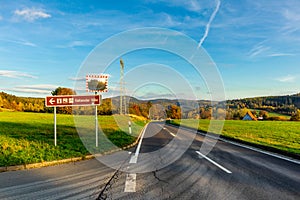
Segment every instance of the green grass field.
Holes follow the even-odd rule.
[[[260,145],[277,149],[281,151],[286,152],[293,154],[300,155],[300,122],[284,121],[253,121],[231,120],[227,120],[224,124],[222,135],[228,138],[232,138],[238,140]],[[189,119],[187,120],[181,120],[181,125],[184,125],[189,127],[196,128],[202,131],[207,132],[209,125],[209,120],[199,120],[199,126],[195,125],[196,123]],[[172,120],[174,124],[179,124],[180,120]]]
[[[286,120],[290,120],[291,116],[277,113],[273,112],[268,112],[268,116],[271,117],[281,117],[281,118]],[[252,111],[255,110],[258,114],[260,110],[253,109],[249,109]]]
[[[93,116],[87,116],[57,115],[57,146],[54,146],[54,137],[53,114],[17,112],[0,112],[0,166],[5,166],[34,163],[46,161],[50,161],[74,157],[79,157],[94,153],[102,153],[120,147],[126,146],[133,143],[146,122],[141,119],[131,117],[132,125],[132,135],[128,134],[128,123],[129,117],[123,116],[98,116],[99,128],[99,147],[95,148],[95,121]],[[104,145],[104,140],[109,142],[110,145]]]

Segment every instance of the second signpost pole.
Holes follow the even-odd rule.
[[[96,143],[96,147],[98,147],[98,124],[97,109],[97,105],[95,105],[95,131],[96,137],[95,135]],[[95,92],[95,95],[97,95],[97,92]]]
[[[57,121],[56,118],[56,107],[54,107],[54,145],[57,146],[57,134],[56,121]]]

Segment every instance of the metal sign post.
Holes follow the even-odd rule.
[[[98,147],[98,124],[97,109],[97,105],[95,105],[95,127],[96,141],[96,147]]]
[[[61,95],[57,96],[47,96],[45,99],[45,103],[46,107],[54,107],[54,145],[57,146],[57,134],[56,121],[57,123],[56,114],[56,107],[73,106],[90,106],[95,105],[95,117],[96,137],[96,147],[98,147],[98,123],[97,110],[97,106],[101,104],[101,96],[99,95]]]
[[[56,121],[56,107],[54,107],[54,145],[57,146],[57,136]]]
[[[108,92],[108,90],[107,88],[109,75],[107,74],[89,74],[91,75],[86,75],[86,91],[89,92],[95,92],[95,96],[98,92],[104,93],[102,92]],[[96,147],[98,147],[98,122],[97,109],[97,105],[95,105],[95,127]]]

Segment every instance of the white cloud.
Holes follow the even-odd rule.
[[[205,2],[202,0],[203,1],[195,0],[171,0],[173,1],[167,0],[148,0],[148,2],[153,3],[157,3],[161,2],[167,5],[167,6],[174,7],[182,7],[187,10],[195,12],[198,12],[210,6],[213,2],[214,1],[206,0]]]
[[[45,84],[38,84],[34,85],[27,85],[17,86],[13,88],[2,89],[4,90],[13,92],[22,93],[26,93],[35,94],[42,95],[40,94],[47,95],[47,94],[49,95],[52,93],[50,92],[54,90],[58,87],[57,85]]]
[[[0,14],[0,21],[4,19],[3,18]]]
[[[69,80],[76,81],[86,81],[86,79],[84,76],[83,78],[77,77],[70,77]]]
[[[31,22],[32,22],[38,19],[43,18],[49,18],[52,16],[41,9],[31,8],[32,9],[28,8],[25,8],[21,10],[15,10],[14,14],[17,16],[21,17],[25,20]]]
[[[295,56],[295,54],[285,53],[271,53],[273,54],[269,54],[268,57],[277,57],[290,56]]]
[[[261,42],[256,45],[249,51],[248,56],[251,58],[262,54],[268,51],[269,49],[270,51],[270,47],[263,45],[264,42]]]
[[[57,45],[58,48],[74,48],[79,47],[92,46],[91,43],[92,42],[85,41],[75,40],[77,41],[73,41],[67,44],[63,45]]]
[[[296,78],[296,76],[288,75],[286,76],[280,77],[276,79],[277,81],[285,83],[288,82],[294,82]]]
[[[0,70],[0,76],[11,78],[20,78],[24,77],[25,78],[29,78],[36,79],[37,77],[25,72],[16,71],[6,70]]]
[[[259,56],[262,57],[278,57],[291,56],[295,56],[295,54],[291,53],[277,52],[273,50],[272,49],[271,47],[264,45],[265,41],[264,41],[257,44],[248,52],[248,56],[251,58]]]
[[[36,94],[49,94],[50,96],[51,92],[50,90],[48,91],[44,90],[32,89],[27,88],[29,89],[19,88],[13,88],[11,89],[5,89],[5,90],[13,92],[25,93]]]
[[[52,90],[57,88],[58,87],[60,86],[48,84],[37,84],[35,85],[27,85],[19,86],[16,88],[25,89],[31,89],[46,90]]]
[[[161,22],[164,26],[170,27],[181,26],[179,25],[183,24],[175,19],[174,18],[174,17],[166,13],[162,13]]]
[[[14,40],[0,39],[0,41],[9,42],[9,43],[13,43],[26,46],[34,47],[38,46],[37,45],[31,42],[23,40]]]

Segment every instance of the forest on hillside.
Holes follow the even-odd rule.
[[[233,109],[247,108],[252,109],[264,110],[270,112],[274,112],[282,114],[290,115],[296,111],[298,109],[300,109],[300,93],[297,94],[282,96],[257,97],[253,98],[249,98],[232,100],[228,100],[227,103],[227,107]]]
[[[270,117],[267,113],[276,113],[291,116],[291,120],[300,120],[300,94],[294,94],[296,95],[282,96],[262,97],[228,100],[225,102],[212,102],[205,100],[200,100],[196,101],[190,100],[174,100],[166,99],[144,100],[140,100],[133,97],[126,97],[127,101],[127,113],[154,119],[172,118],[173,119],[185,118],[206,119],[234,119],[238,120],[243,118],[248,111],[251,111],[254,116],[262,118],[266,120],[286,120],[286,118],[280,117]],[[7,110],[15,111],[51,113],[53,112],[53,108],[45,106],[45,99],[43,98],[19,97],[2,92],[0,92],[0,111]],[[109,98],[103,99],[101,105],[96,108],[99,115],[104,115],[119,114],[119,101],[120,97]],[[57,108],[57,113],[68,114],[93,114],[96,110],[91,106],[85,107],[63,107]],[[77,94],[71,89],[58,87],[56,90],[52,91],[52,95],[73,95]]]

